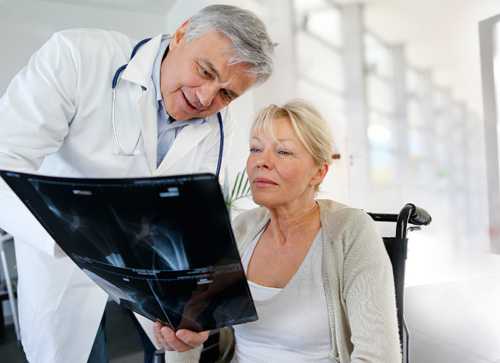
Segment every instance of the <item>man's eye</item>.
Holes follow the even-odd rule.
[[[224,100],[224,101],[228,102],[232,101],[232,97],[228,91],[223,89],[222,91],[221,89],[221,95]]]
[[[200,66],[198,66],[198,71],[200,75],[204,78],[211,78],[212,75],[211,74],[208,70]]]

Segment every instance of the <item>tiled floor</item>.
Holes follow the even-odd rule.
[[[500,363],[500,256],[490,255],[475,255],[454,264],[453,268],[458,274],[447,273],[448,280],[434,284],[419,285],[406,288],[405,299],[405,312],[407,324],[411,335],[411,362],[420,363],[445,363],[449,362],[478,363]]]
[[[118,357],[112,359],[110,363],[142,363],[143,361],[143,354],[142,352],[138,352],[136,353],[130,354]]]
[[[11,324],[6,330],[5,336],[0,342],[0,361],[10,363],[25,363],[26,361],[23,354],[20,346],[16,341],[15,334]]]
[[[111,360],[110,363],[143,363],[143,355],[140,340],[130,319],[115,303],[109,303],[107,309],[106,332],[107,332],[109,355]],[[7,331],[6,338],[0,341],[0,363],[24,363],[26,362],[22,349],[15,341],[15,335],[11,325]]]

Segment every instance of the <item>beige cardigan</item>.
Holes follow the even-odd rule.
[[[331,356],[332,362],[349,363],[401,363],[398,333],[393,278],[391,265],[383,244],[375,228],[374,222],[365,212],[328,200],[318,200],[323,238],[323,280],[327,302],[332,349]],[[269,212],[264,208],[257,208],[240,214],[233,222],[233,227],[240,254],[270,219]],[[201,347],[185,353],[166,352],[166,363],[182,362],[187,363],[198,362]]]

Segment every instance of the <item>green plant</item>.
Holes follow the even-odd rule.
[[[238,172],[234,181],[231,192],[227,197],[226,202],[228,209],[234,208],[234,203],[238,200],[249,197],[251,193],[250,190],[250,184],[245,170]]]

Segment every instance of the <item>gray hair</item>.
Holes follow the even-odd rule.
[[[264,24],[253,12],[238,7],[227,5],[211,5],[204,8],[190,18],[187,30],[185,36],[188,42],[197,38],[209,31],[216,31],[221,33],[231,40],[236,54],[230,60],[230,64],[247,63],[251,65],[251,73],[255,74],[258,83],[262,83],[269,78],[273,70],[273,60],[272,58],[274,46],[268,34]]]

